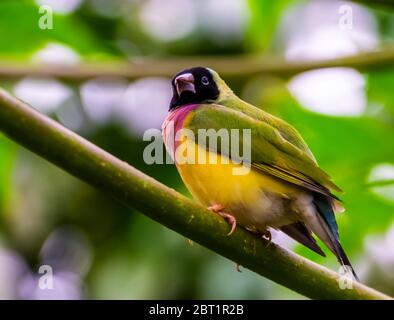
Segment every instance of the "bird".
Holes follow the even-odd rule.
[[[224,218],[231,225],[230,236],[238,225],[271,241],[271,230],[277,230],[283,232],[295,240],[322,256],[326,255],[315,240],[316,235],[336,257],[339,263],[350,270],[354,278],[359,280],[340,242],[335,213],[344,210],[340,199],[333,192],[343,192],[319,166],[316,159],[299,132],[287,122],[239,98],[213,68],[195,67],[178,72],[171,81],[172,97],[169,106],[169,112],[162,125],[162,138],[167,151],[174,160],[177,169],[184,183],[194,199],[210,210]],[[213,146],[197,139],[200,130],[230,134],[234,130],[249,130],[250,136],[249,142],[242,134],[238,139],[239,144],[250,149],[250,160],[242,162],[229,144],[220,145],[219,141]],[[235,174],[236,169],[245,169],[243,174]],[[209,156],[216,160],[209,163]],[[198,160],[196,154],[203,155]]]

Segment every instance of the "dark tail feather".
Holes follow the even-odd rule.
[[[314,203],[318,213],[318,217],[320,221],[322,226],[326,233],[328,237],[329,243],[326,243],[331,250],[336,256],[340,264],[346,268],[350,268],[353,275],[356,280],[359,281],[358,277],[355,272],[344,250],[339,241],[338,227],[335,219],[335,215],[332,206],[331,200],[324,196],[325,195],[315,194],[314,197]]]
[[[355,279],[359,282],[360,282],[358,277],[344,250],[339,241],[336,241],[335,248],[336,248],[335,253],[336,256],[338,260],[341,264],[343,266],[346,268],[350,268],[353,275]]]
[[[297,222],[289,225],[286,225],[280,228],[282,232],[286,233],[290,237],[304,245],[315,252],[325,257],[326,255],[318,245],[312,235],[310,231],[305,225],[305,224],[301,222]]]

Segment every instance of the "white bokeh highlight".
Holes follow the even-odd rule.
[[[84,123],[84,116],[82,112],[82,109],[80,101],[75,95],[72,98],[68,100],[60,106],[60,108],[56,110],[56,117],[58,121],[68,128],[72,130],[77,132],[83,129]]]
[[[379,44],[379,40],[375,18],[368,10],[359,5],[344,1],[326,1],[318,0],[296,6],[286,13],[282,22],[279,33],[284,46],[286,60],[297,61],[331,59],[356,54],[361,51],[375,49]],[[314,112],[335,116],[360,116],[365,112],[367,101],[365,90],[365,79],[358,71],[348,68],[332,68],[315,70],[300,74],[291,79],[288,86],[289,90],[302,106]],[[351,24],[346,29],[343,25],[343,12],[350,10],[352,15]]]
[[[26,263],[22,257],[15,251],[0,246],[0,300],[13,300],[19,298],[19,293],[18,288],[20,279],[24,277],[29,271]]]
[[[366,253],[365,256],[365,268],[364,272],[365,274],[378,271],[384,275],[385,279],[390,280],[394,280],[393,269],[394,271],[394,225],[393,223],[386,233],[387,234],[368,236],[365,240],[365,244],[364,244]]]
[[[53,12],[63,14],[68,14],[76,10],[83,2],[83,0],[35,0],[36,2],[39,6],[46,5],[51,7],[53,11]]]
[[[14,87],[13,92],[18,98],[26,102],[43,113],[50,113],[57,109],[58,107],[73,95],[73,93],[71,89],[62,83],[52,78],[44,78],[26,77],[18,82]]]
[[[114,111],[118,106],[123,95],[128,85],[128,81],[121,78],[112,79],[102,78],[101,78],[88,81],[81,86],[80,93],[83,109],[84,109],[89,119],[94,122],[100,124],[104,124],[113,117]]]
[[[171,99],[172,93],[171,85],[169,80],[164,78],[144,78],[136,81],[130,84],[122,98],[122,100],[117,111],[118,117],[123,122],[135,133],[141,135],[148,129],[155,128],[159,129],[168,112],[169,103]]]
[[[379,44],[377,28],[377,24],[373,15],[365,8],[357,4],[344,1],[322,1],[320,0],[306,3],[298,6],[286,14],[283,20],[280,33],[285,43],[285,55],[288,60],[300,61],[301,60],[311,60],[330,59],[348,55],[352,55],[364,50],[367,51],[375,49]],[[351,9],[352,19],[352,25],[348,28],[344,28],[341,24],[342,18],[341,8],[347,7]]]
[[[160,0],[147,0],[142,3],[142,7],[139,14],[141,25],[145,32],[157,40],[166,41],[171,41],[178,40],[185,37],[195,29],[197,25],[197,16],[193,0],[168,0],[164,1]]]
[[[242,40],[243,35],[250,15],[247,2],[242,0],[206,0],[204,1],[198,1],[202,3],[200,7],[199,24],[203,31],[204,30],[207,37],[213,40],[217,44],[222,44],[233,43]]]
[[[379,197],[389,201],[394,202],[394,164],[388,163],[382,163],[373,167],[370,172],[367,179],[368,183],[376,183],[383,182],[384,184],[382,185],[372,186],[371,189],[372,192]],[[384,182],[391,182],[392,183],[385,184]]]
[[[327,69],[320,69],[302,73],[292,78],[288,85],[289,91],[298,101],[303,107],[315,112],[333,116],[359,116],[364,113],[367,105],[367,100],[365,92],[365,78],[357,71],[350,68],[331,68]]]
[[[65,45],[57,43],[49,42],[46,46],[35,53],[32,58],[32,61],[36,63],[50,64],[53,65],[64,65],[69,66],[78,64],[81,60],[81,56],[71,48]]]

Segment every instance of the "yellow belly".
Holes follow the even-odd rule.
[[[272,176],[250,169],[247,174],[239,175],[234,175],[234,169],[239,168],[243,165],[232,163],[230,160],[219,155],[206,152],[206,164],[177,164],[178,170],[185,184],[193,196],[205,206],[210,206],[216,204],[222,205],[229,213],[234,214],[241,224],[248,227],[258,227],[258,225],[275,224],[275,220],[269,223],[267,222],[276,218],[284,220],[279,216],[273,216],[275,210],[272,206],[282,205],[278,202],[289,197],[287,195],[297,192],[297,189],[286,183]],[[206,151],[199,146],[191,142],[195,152],[193,156],[197,159],[197,153]],[[209,157],[216,158],[216,163],[208,163]],[[266,197],[269,193],[270,198]],[[272,213],[273,217],[269,217]],[[277,224],[281,224],[279,220]]]

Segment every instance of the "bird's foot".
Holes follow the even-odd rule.
[[[238,263],[236,263],[236,271],[241,272],[242,272],[241,269],[241,265]]]
[[[264,234],[263,232],[262,238],[268,241],[266,247],[267,247],[271,244],[272,240],[272,235],[270,231],[268,229]]]
[[[236,218],[230,214],[229,214],[225,212],[220,211],[218,212],[217,212],[220,216],[224,218],[231,226],[230,232],[227,235],[229,236],[235,231],[237,223]]]
[[[227,235],[229,236],[235,231],[237,223],[236,218],[232,215],[228,213],[221,211],[225,208],[224,207],[218,204],[216,204],[207,208],[213,212],[218,214],[226,220],[231,226],[230,232]]]

